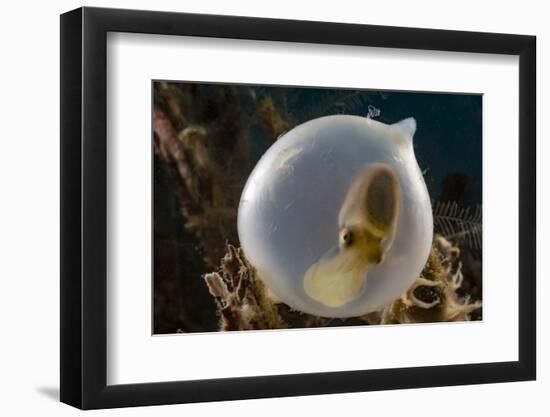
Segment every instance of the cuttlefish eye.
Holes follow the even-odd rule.
[[[354,239],[353,233],[350,229],[346,228],[345,228],[340,231],[340,245],[342,248],[346,248],[350,247],[353,243]]]

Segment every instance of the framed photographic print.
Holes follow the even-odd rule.
[[[535,37],[529,36],[256,18],[90,8],[82,8],[61,15],[61,401],[85,409],[531,380],[536,376],[535,223]]]

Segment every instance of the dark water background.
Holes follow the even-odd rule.
[[[210,218],[197,228],[190,228],[185,213],[189,208],[178,193],[185,184],[174,169],[158,152],[159,136],[155,131],[154,184],[154,330],[154,334],[175,332],[216,331],[219,325],[215,305],[201,276],[217,269],[227,242],[238,246],[236,219],[238,203],[244,183],[258,160],[280,135],[302,123],[318,117],[335,114],[370,115],[376,120],[390,124],[412,116],[418,121],[414,139],[415,154],[433,202],[455,201],[462,208],[482,205],[482,95],[315,88],[303,88],[156,81],[152,84],[154,109],[166,115],[175,133],[179,134],[189,126],[204,128],[206,149],[215,171],[224,173],[219,184],[225,196],[223,209],[233,213],[228,220]],[[481,300],[481,252],[464,262],[466,281],[472,283],[466,293]],[[212,180],[197,188],[199,195],[194,204],[199,211],[216,203],[211,198]],[[203,174],[190,171],[190,175],[199,178]],[[219,231],[210,226],[220,224]],[[194,159],[192,148],[188,157]]]
[[[424,177],[432,200],[454,200],[462,206],[474,206],[482,203],[482,96],[477,94],[461,94],[351,90],[315,88],[253,87],[258,96],[269,95],[286,104],[288,115],[299,122],[304,122],[315,117],[336,114],[349,114],[367,116],[373,107],[381,112],[374,119],[388,124],[395,123],[410,116],[417,120],[417,130],[414,136],[415,153],[421,170],[425,173]],[[266,143],[261,134],[251,128],[251,155],[257,158],[269,147],[270,143]]]

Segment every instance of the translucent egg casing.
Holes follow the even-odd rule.
[[[346,317],[359,316],[376,310],[395,300],[409,288],[423,269],[431,248],[433,229],[432,209],[426,186],[414,154],[412,138],[416,128],[415,119],[409,118],[390,126],[368,118],[345,115],[337,115],[315,119],[296,127],[277,140],[264,154],[249,177],[241,197],[238,215],[238,229],[240,244],[246,256],[275,297],[297,310],[324,317]],[[358,176],[374,164],[384,164],[392,169],[399,184],[399,206],[394,230],[381,263],[370,266],[363,284],[354,298],[342,305],[330,306],[311,297],[304,290],[304,277],[309,268],[329,253],[338,249],[340,232],[339,215],[349,190]]]

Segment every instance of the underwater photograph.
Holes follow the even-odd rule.
[[[482,320],[482,94],[256,85],[156,80],[152,84],[153,209],[153,334],[185,333],[477,321]]]

